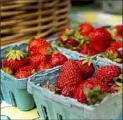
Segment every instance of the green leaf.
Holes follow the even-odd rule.
[[[62,36],[62,38],[65,42],[68,38],[68,36],[64,36],[66,35]]]

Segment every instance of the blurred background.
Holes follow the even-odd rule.
[[[55,36],[64,28],[71,26],[77,28],[80,23],[85,21],[93,24],[97,26],[110,25],[122,24],[122,0],[1,0],[1,15],[0,13],[1,21],[1,44],[4,45],[12,43],[22,42],[26,42],[35,37],[40,37],[47,38]]]
[[[72,0],[71,16],[72,22],[76,25],[74,25],[75,27],[78,22],[80,22],[87,21],[92,23],[96,23],[100,25],[105,25],[103,24],[111,25],[122,24],[122,0]]]

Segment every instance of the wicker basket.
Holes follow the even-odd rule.
[[[71,4],[70,0],[2,0],[1,5],[1,45],[4,45],[17,42],[25,42],[32,38],[33,37],[41,37],[45,38],[50,37],[57,34],[60,30],[64,28],[69,26],[69,12]]]

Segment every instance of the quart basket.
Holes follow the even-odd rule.
[[[17,42],[23,42],[27,41],[34,36],[37,37],[41,37],[46,38],[50,36],[50,37],[58,33],[62,29],[69,26],[69,12],[71,4],[71,0],[1,0],[1,15],[0,13],[1,21],[1,45],[4,45]]]
[[[1,69],[0,70],[1,74],[0,81],[1,86],[0,93],[0,100],[4,100],[5,101],[13,106],[15,106],[19,108],[19,109],[23,111],[27,111],[34,108],[35,107],[35,103],[32,95],[28,93],[27,88],[27,81],[34,75],[35,77],[35,74],[40,74],[40,75],[44,73],[46,73],[53,70],[54,69],[55,69],[55,67],[51,69],[49,69],[42,71],[36,73],[31,76],[30,76],[27,78],[22,79],[18,79],[13,76],[6,73]],[[17,49],[24,51],[25,51],[26,48],[28,44],[26,43],[22,43],[20,44],[16,44],[10,45],[3,47],[2,46],[1,53],[1,59],[3,60],[5,55],[6,55],[8,49],[12,48]],[[58,67],[60,67],[59,65]]]
[[[52,84],[56,84],[56,80],[58,76],[59,72],[59,69],[55,69],[55,70],[43,75],[39,76],[35,76],[31,79],[30,80],[30,84],[32,87],[32,93],[36,103],[37,108],[41,117],[41,119],[48,120],[48,119],[61,120],[71,120],[75,119],[80,120],[122,120],[122,94],[120,94],[108,95],[100,104],[92,105],[88,106],[88,105],[77,102],[77,100],[67,97],[63,97],[65,96],[55,94],[47,89],[42,87],[41,86],[45,84],[48,79]]]

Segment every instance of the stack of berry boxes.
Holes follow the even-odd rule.
[[[122,119],[122,69],[121,65],[123,61],[122,60],[122,55],[120,51],[122,47],[122,42],[118,41],[117,42],[117,38],[121,38],[120,31],[122,27],[120,24],[112,29],[98,28],[93,27],[92,25],[86,22],[81,24],[79,29],[75,30],[71,28],[64,29],[60,34],[58,38],[47,42],[43,39],[34,39],[28,44],[15,45],[3,48],[2,51],[2,68],[1,72],[3,73],[1,81],[2,85],[2,89],[3,99],[11,104],[14,100],[14,105],[23,110],[29,110],[35,107],[34,101],[35,101],[37,108],[42,119],[57,119],[59,120],[68,119],[118,119],[118,120]],[[27,61],[21,66],[21,67],[17,69],[18,65],[18,61],[22,63],[23,59]],[[27,106],[25,104],[29,105],[26,109],[20,108],[23,106]],[[16,71],[13,64],[16,62]],[[8,54],[5,53],[9,47]],[[26,99],[28,95],[30,98]],[[20,102],[21,107],[19,105]]]

